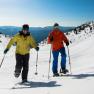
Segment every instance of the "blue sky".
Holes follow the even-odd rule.
[[[63,26],[76,26],[82,24],[82,23],[94,20],[94,5],[94,0],[0,0],[0,26],[7,25],[11,25],[20,26],[25,23],[27,23],[31,26],[36,26],[34,27],[41,26],[43,26],[41,27],[52,25],[56,22]]]

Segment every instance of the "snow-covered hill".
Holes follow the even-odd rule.
[[[45,46],[40,46],[40,50],[38,54],[39,55],[38,64],[38,75],[35,75],[36,61],[36,56],[37,54],[35,50],[33,49],[31,50],[30,55],[31,55],[30,58],[29,65],[30,63],[29,69],[29,73],[28,80],[30,81],[29,88],[25,87],[24,88],[12,89],[11,88],[14,84],[21,81],[21,78],[15,79],[13,73],[14,75],[15,59],[15,46],[12,46],[10,50],[6,55],[2,66],[0,69],[0,94],[94,94],[94,88],[93,90],[94,84],[93,85],[94,79],[94,44],[93,46],[94,38],[94,34],[93,34],[94,31],[92,32],[86,33],[85,34],[83,30],[80,34],[77,35],[72,32],[68,37],[72,42],[69,47],[71,62],[72,71],[72,75],[60,77],[52,77],[52,73],[51,66],[50,67],[50,79],[48,79],[48,75],[49,59],[50,49],[50,45],[45,44]],[[5,38],[4,36],[1,36],[0,40],[2,40],[2,43],[0,43],[0,63],[3,57],[3,52],[9,40],[9,38]],[[69,60],[67,56],[67,67],[70,71],[69,66]],[[52,59],[51,57],[51,62],[52,62],[53,57]],[[67,49],[66,47],[66,51],[67,53]],[[59,61],[60,63],[60,59],[59,57]],[[53,64],[49,64],[51,65]]]
[[[94,35],[94,22],[90,22],[83,24],[77,27],[73,30],[71,30],[73,31],[68,33],[68,37],[70,41],[70,43],[72,43],[77,42],[77,43],[82,41],[92,36],[93,33]]]

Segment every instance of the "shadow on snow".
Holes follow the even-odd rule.
[[[66,77],[73,77],[73,79],[84,79],[90,77],[94,77],[94,72],[93,74],[89,73],[84,73],[80,74],[75,74],[63,75]]]
[[[56,85],[56,81],[44,82],[35,82],[29,81],[28,83],[24,84],[17,83],[19,84],[17,85],[21,85],[14,88],[11,89],[21,89],[28,88],[32,88],[45,87],[53,87],[62,86],[57,84]]]

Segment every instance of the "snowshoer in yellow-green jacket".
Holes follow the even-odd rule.
[[[29,60],[29,56],[30,48],[35,48],[37,52],[39,49],[39,48],[31,34],[30,35],[29,29],[29,25],[25,24],[24,24],[22,28],[22,31],[21,31],[12,38],[8,44],[5,50],[4,49],[4,53],[5,55],[10,48],[12,44],[13,45],[15,42],[16,46],[16,60],[15,73],[14,72],[15,77],[19,77],[19,76],[22,71],[22,82],[27,82],[28,71],[29,63],[28,64]]]

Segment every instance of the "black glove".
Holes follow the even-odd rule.
[[[35,51],[39,51],[39,47],[34,48],[37,50]]]
[[[7,47],[4,51],[4,55],[5,54],[7,53],[9,49]]]
[[[69,42],[66,42],[66,46],[69,46]]]

